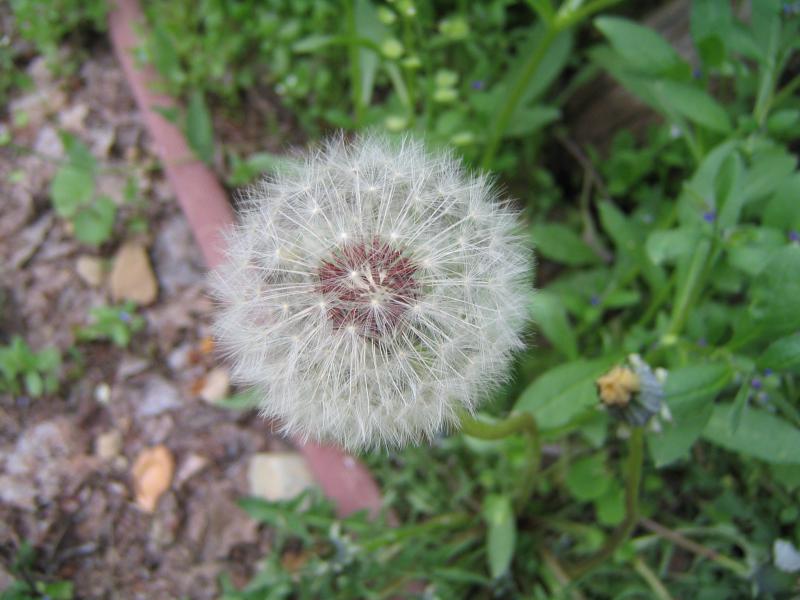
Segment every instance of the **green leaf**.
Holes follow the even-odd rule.
[[[511,501],[509,497],[504,495],[493,494],[486,497],[483,504],[483,516],[487,526],[487,557],[491,576],[496,579],[508,571],[514,554],[516,533],[516,524]]]
[[[24,376],[26,392],[35,399],[41,396],[44,390],[44,383],[40,374],[35,371],[27,371]]]
[[[783,230],[800,230],[800,204],[797,200],[800,196],[800,172],[779,182],[774,193],[767,202],[766,207],[762,215],[762,224]]]
[[[532,312],[534,321],[551,343],[555,347],[568,358],[573,360],[578,357],[577,342],[574,332],[569,322],[566,310],[562,302],[560,302],[557,294],[542,290],[534,296],[532,304]]]
[[[117,209],[116,204],[109,198],[104,196],[97,199],[94,203],[87,207],[81,208],[73,218],[75,237],[82,242],[93,245],[99,245],[109,240],[113,230]]]
[[[255,388],[226,397],[218,402],[217,403],[218,406],[231,410],[250,410],[256,408],[261,400],[261,396],[256,388]]]
[[[574,266],[599,263],[600,259],[584,241],[572,230],[562,224],[552,223],[550,224],[536,224],[531,227],[532,236],[536,248],[540,254],[552,260]]]
[[[668,80],[660,80],[652,83],[653,89],[661,104],[668,113],[675,113],[710,130],[724,134],[731,132],[731,124],[727,110],[706,92],[692,85]]]
[[[704,438],[713,443],[740,454],[760,459],[773,464],[800,464],[800,430],[779,417],[756,408],[752,408],[742,415],[740,426],[734,432],[731,427],[733,406],[729,404],[716,406],[703,434]]]
[[[516,404],[515,410],[530,412],[535,416],[542,430],[552,429],[567,424],[575,417],[598,403],[595,381],[617,360],[611,356],[590,361],[580,360],[559,365],[541,375],[523,391]]]
[[[683,226],[675,229],[665,230],[656,230],[650,233],[645,244],[647,253],[651,260],[657,265],[665,263],[673,263],[689,254],[696,245],[702,234],[700,230],[694,227]]]
[[[567,488],[574,498],[580,501],[588,501],[596,499],[604,495],[608,489],[611,483],[610,475],[605,465],[605,456],[601,454],[593,454],[577,460],[569,466],[565,480]]]
[[[75,169],[86,171],[89,175],[93,175],[96,168],[96,160],[87,146],[72,134],[65,132],[61,132],[60,137],[66,153],[70,166],[77,168]]]
[[[752,164],[748,170],[747,176],[743,184],[743,194],[750,200],[774,194],[795,171],[797,161],[796,157],[787,152],[782,147],[758,154],[754,159]]]
[[[94,193],[95,183],[90,171],[67,164],[59,169],[51,184],[51,196],[54,209],[60,217],[69,218],[75,215],[78,209],[90,201]]]
[[[190,96],[186,117],[186,130],[187,140],[191,148],[200,159],[207,164],[212,164],[214,152],[214,137],[212,120],[205,102],[203,93],[199,90],[193,90]]]
[[[678,66],[684,63],[672,46],[657,33],[651,29],[647,28],[625,19],[614,17],[600,17],[595,20],[595,25],[606,37],[612,46],[628,64],[633,70],[652,75],[661,75],[674,70]]]
[[[158,72],[169,81],[174,81],[180,76],[182,72],[180,64],[180,60],[170,37],[165,28],[155,21],[152,31],[152,35],[150,47],[152,55],[152,61]]]
[[[715,397],[727,386],[733,375],[731,368],[725,364],[709,364],[691,366],[671,371],[665,384],[665,401],[672,414],[673,422],[665,425],[663,431],[659,434],[648,436],[648,446],[656,467],[662,467],[686,455],[691,447],[701,434],[711,414]]]
[[[536,105],[531,107],[521,107],[517,109],[505,133],[505,137],[511,138],[528,136],[539,130],[548,124],[558,119],[561,113],[559,109],[551,106],[540,105]]]
[[[604,494],[595,500],[595,509],[599,523],[608,526],[613,526],[617,525],[623,521],[625,514],[625,493],[623,487],[613,481]]]
[[[775,340],[769,346],[761,355],[757,360],[757,364],[760,369],[771,369],[777,372],[791,372],[796,374],[800,374],[800,332],[792,335]]]
[[[775,251],[770,260],[753,284],[751,294],[752,299],[751,312],[755,325],[762,329],[762,336],[784,336],[800,329],[800,312],[797,308],[797,300],[800,296],[800,246],[792,244]]]

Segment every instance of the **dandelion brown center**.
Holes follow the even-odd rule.
[[[319,292],[323,295],[328,317],[337,329],[352,327],[353,331],[367,337],[378,337],[394,330],[417,298],[419,286],[414,277],[417,266],[397,249],[377,237],[365,241],[349,243],[335,250],[330,257],[321,264],[317,271]]]

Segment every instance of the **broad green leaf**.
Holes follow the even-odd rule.
[[[777,372],[792,372],[796,374],[800,374],[800,332],[792,335],[778,339],[771,343],[758,359],[757,364],[760,369],[771,369]]]
[[[205,163],[212,164],[214,153],[214,137],[212,120],[207,108],[203,93],[199,90],[194,90],[190,96],[186,117],[186,133],[188,143],[197,156]]]
[[[693,444],[701,434],[706,423],[711,415],[714,399],[728,384],[732,377],[732,371],[728,365],[709,363],[707,364],[687,367],[671,371],[665,384],[665,401],[671,412],[673,419],[672,423],[665,424],[661,433],[648,436],[648,444],[651,455],[657,467],[662,467],[686,455]]]
[[[602,524],[608,526],[615,526],[623,521],[625,514],[625,490],[616,481],[612,481],[607,491],[594,502],[598,521]]]
[[[537,250],[540,254],[552,260],[574,266],[599,263],[600,259],[584,241],[572,230],[562,224],[551,223],[549,224],[535,224],[531,228],[534,243]]]
[[[487,557],[491,576],[496,579],[508,571],[514,554],[516,531],[516,523],[510,498],[504,495],[493,494],[486,497],[483,504],[483,514],[487,527]]]
[[[786,152],[782,147],[766,152],[762,152],[755,157],[748,171],[747,176],[743,183],[743,194],[750,200],[774,194],[795,171],[797,160],[795,156]]]
[[[532,305],[532,312],[534,321],[555,348],[562,352],[569,359],[576,359],[578,355],[576,338],[568,319],[566,309],[557,294],[543,290],[535,294]]]
[[[768,226],[783,230],[800,230],[800,195],[800,173],[796,173],[789,177],[779,182],[777,188],[766,204],[765,210],[762,214],[762,224]]]
[[[514,116],[506,131],[505,136],[509,138],[522,137],[528,136],[532,134],[548,124],[558,119],[560,115],[560,109],[550,106],[540,105],[536,105],[531,107],[520,108],[516,111]]]
[[[606,37],[612,46],[630,66],[634,70],[653,75],[662,75],[675,69],[677,65],[682,65],[683,61],[671,45],[653,30],[622,18],[614,17],[600,17],[595,20],[595,25]]]
[[[645,244],[647,253],[651,260],[657,265],[668,263],[673,263],[677,260],[686,256],[697,243],[702,234],[700,230],[694,227],[685,226],[674,229],[666,230],[656,230],[650,233]]]
[[[93,245],[99,245],[105,242],[111,237],[115,220],[117,208],[115,204],[110,198],[104,196],[98,198],[95,202],[88,206],[80,208],[73,218],[75,237],[82,242]]]
[[[94,178],[90,171],[67,164],[59,169],[51,184],[51,195],[53,206],[59,216],[66,218],[72,218],[80,207],[90,202],[94,192],[95,185]]]
[[[729,450],[776,464],[800,464],[800,430],[781,418],[760,409],[752,408],[742,415],[740,426],[734,432],[731,427],[732,412],[733,408],[731,404],[715,405],[713,413],[703,432],[703,437],[709,441]]]
[[[726,52],[726,40],[732,25],[733,19],[729,3],[716,0],[694,0],[691,4],[691,32],[697,48],[705,65],[711,67],[720,67],[725,60]]]
[[[729,133],[731,129],[730,119],[725,108],[707,93],[693,85],[662,79],[652,83],[653,89],[661,105],[667,112],[676,114],[713,131],[721,133]]]
[[[780,336],[790,334],[800,329],[800,310],[797,309],[800,296],[800,246],[792,244],[775,251],[770,260],[753,284],[751,311],[755,324],[762,328],[764,336]]]
[[[515,410],[523,410],[532,413],[543,430],[555,428],[567,424],[575,417],[598,403],[595,380],[605,372],[616,361],[612,356],[590,361],[580,360],[560,365],[542,374],[523,391],[515,406]]]
[[[577,460],[570,465],[566,475],[565,481],[567,488],[574,498],[580,501],[587,501],[596,499],[605,494],[611,483],[611,477],[606,467],[604,454],[596,453]]]

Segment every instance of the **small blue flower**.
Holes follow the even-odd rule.
[[[692,72],[692,77],[695,79],[701,79],[703,75],[703,70],[698,67],[696,67]]]
[[[119,319],[123,322],[127,323],[131,321],[132,317],[130,313],[124,310],[119,312]]]
[[[760,378],[753,378],[751,382],[751,387],[757,390],[762,388],[762,382]]]
[[[706,222],[711,223],[713,223],[716,219],[717,215],[715,211],[713,210],[709,210],[711,211],[708,211],[703,214],[703,218]]]
[[[476,80],[471,83],[471,85],[472,89],[477,90],[483,90],[485,86],[485,82],[482,80]]]
[[[792,242],[800,242],[800,232],[796,231],[797,230],[793,230],[791,231],[790,231],[788,236],[791,243]]]
[[[593,294],[590,299],[590,304],[593,306],[597,306],[599,305],[601,301],[598,295],[594,294]]]
[[[763,373],[765,377],[769,377],[770,376],[774,373],[773,369],[769,368],[765,368]]]

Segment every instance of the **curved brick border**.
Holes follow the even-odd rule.
[[[208,265],[213,268],[222,259],[222,241],[220,233],[223,228],[233,223],[234,215],[223,188],[211,170],[194,157],[179,129],[159,114],[153,108],[177,106],[173,98],[157,93],[152,89],[158,77],[151,67],[138,68],[134,63],[133,52],[138,43],[135,32],[145,26],[145,19],[137,0],[116,0],[109,16],[109,28],[114,51],[123,69],[147,129],[153,140],[167,177],[181,207],[187,218]],[[298,442],[296,446],[305,457],[313,474],[328,497],[335,501],[339,514],[345,515],[364,508],[374,515],[381,507],[381,496],[377,485],[364,465],[338,448]]]

